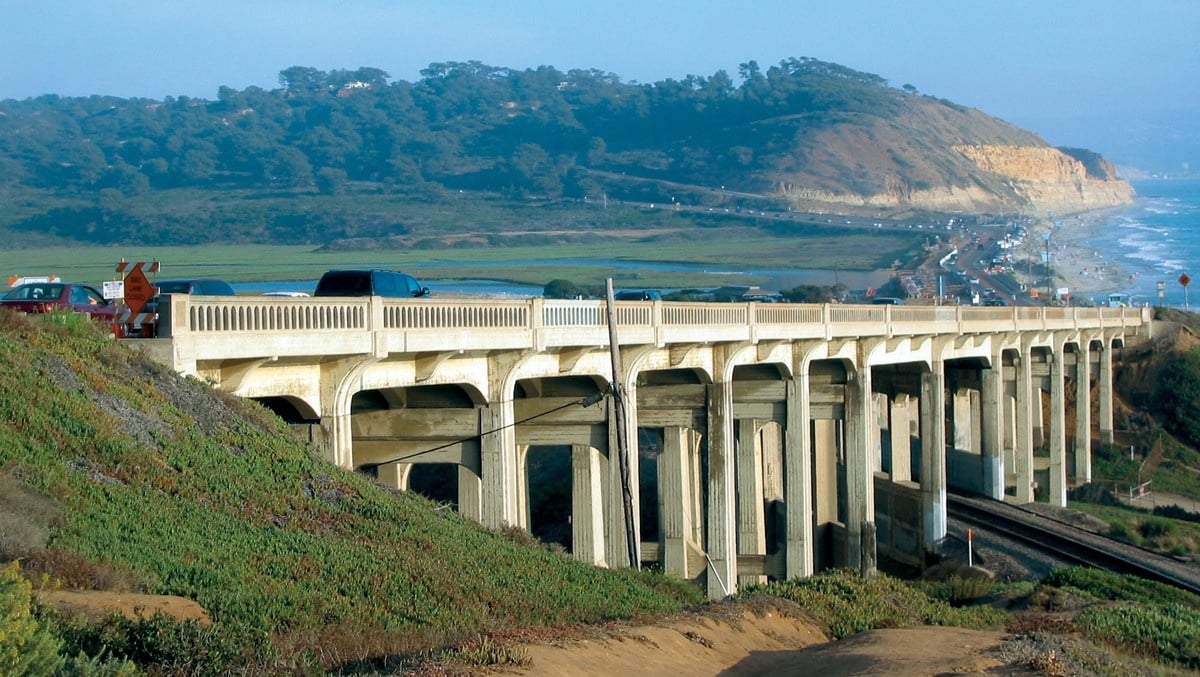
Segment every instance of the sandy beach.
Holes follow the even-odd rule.
[[[1129,286],[1130,272],[1116,262],[1115,253],[1098,250],[1093,244],[1097,235],[1109,222],[1109,211],[1101,211],[1074,215],[1060,219],[1061,226],[1053,229],[1050,240],[1051,266],[1055,274],[1054,283],[1056,288],[1067,288],[1072,298],[1080,301],[1092,299],[1123,290]],[[1028,237],[1040,239],[1045,228],[1034,228],[1029,231]],[[1018,263],[1016,267],[1020,276],[1023,267]],[[1034,284],[1045,283],[1043,279],[1033,280]]]

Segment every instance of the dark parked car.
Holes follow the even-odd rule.
[[[369,270],[334,270],[326,272],[319,281],[313,296],[322,297],[346,297],[377,296],[397,298],[408,298],[428,296],[430,292],[428,288],[420,285],[411,275],[393,271],[373,269]]]
[[[159,280],[151,283],[158,289],[158,294],[149,300],[143,312],[151,315],[150,319],[139,326],[132,324],[126,327],[126,335],[147,338],[158,336],[158,303],[162,295],[184,294],[212,296],[235,296],[236,292],[229,283],[223,280],[210,278],[179,278]]]
[[[154,285],[158,288],[160,294],[181,294],[231,296],[236,295],[235,291],[229,283],[223,280],[206,278],[198,278],[196,279],[170,279],[157,281]]]
[[[37,282],[18,285],[6,293],[0,300],[0,307],[12,309],[18,312],[33,314],[60,311],[71,311],[84,313],[108,325],[114,325],[118,307],[111,301],[104,298],[100,291],[88,285],[77,283],[51,282]]]
[[[649,301],[662,300],[661,293],[657,290],[650,289],[648,290],[623,290],[614,292],[614,300],[621,301]]]

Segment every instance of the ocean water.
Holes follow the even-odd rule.
[[[1132,206],[1105,214],[1097,236],[1089,242],[1093,248],[1128,273],[1119,292],[1130,294],[1135,303],[1148,302],[1152,304],[1184,307],[1186,301],[1190,310],[1200,307],[1200,179],[1137,180],[1131,182],[1138,196]],[[1185,291],[1178,278],[1185,273],[1194,280]],[[1164,288],[1161,298],[1158,289],[1160,281]]]

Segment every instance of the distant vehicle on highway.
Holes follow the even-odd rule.
[[[623,290],[614,292],[614,300],[621,301],[653,301],[662,300],[661,294],[658,290],[648,289],[646,290]]]
[[[111,301],[105,299],[100,291],[88,285],[77,283],[51,282],[32,282],[18,285],[0,297],[0,307],[27,314],[37,314],[55,312],[77,312],[86,314],[93,318],[110,326],[114,325],[118,307]]]
[[[410,298],[427,296],[430,292],[429,288],[421,285],[411,275],[394,271],[375,269],[368,270],[332,270],[325,273],[318,282],[313,296],[320,297],[345,297],[378,296],[396,298]]]
[[[223,280],[211,278],[175,278],[160,280],[152,283],[159,293],[148,301],[143,312],[150,315],[147,321],[140,323],[130,323],[125,328],[126,335],[131,337],[150,338],[158,336],[158,306],[162,295],[181,294],[208,296],[235,296],[236,292],[230,284]]]
[[[871,304],[878,305],[902,305],[905,303],[902,299],[895,297],[877,297],[871,300]]]

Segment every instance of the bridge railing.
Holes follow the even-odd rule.
[[[216,297],[173,295],[161,312],[160,335],[165,337],[254,335],[260,341],[273,335],[370,333],[405,334],[403,345],[436,346],[436,341],[470,335],[481,342],[507,334],[507,342],[528,340],[539,346],[607,342],[607,312],[604,300],[393,299],[367,298]],[[615,303],[614,311],[623,342],[707,341],[870,336],[994,333],[998,331],[1040,331],[1141,326],[1151,321],[1149,308],[1081,308],[742,303],[636,301]]]

